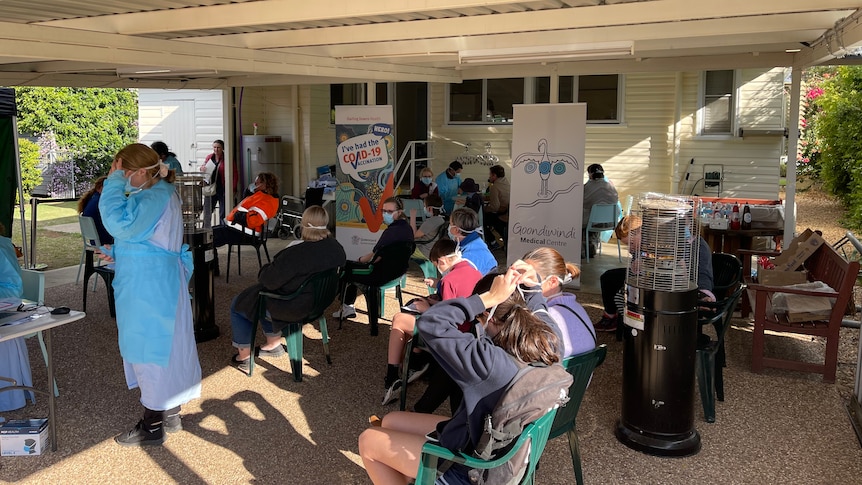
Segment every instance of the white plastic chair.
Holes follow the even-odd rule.
[[[403,211],[404,215],[409,219],[411,209],[416,209],[416,218],[417,222],[424,220],[425,216],[424,209],[424,199],[412,199],[402,198],[401,200],[404,208]]]
[[[607,237],[603,234],[599,237],[599,252],[601,255],[602,242],[607,242],[616,224],[620,218],[620,209],[619,202],[615,204],[596,204],[592,206],[588,222],[585,231],[586,262],[589,263],[589,236],[591,232],[600,233],[607,233]],[[619,259],[621,262],[621,248],[619,240],[617,242]]]
[[[23,287],[22,299],[31,301],[39,305],[44,305],[45,281],[45,275],[43,272],[26,269],[21,269],[21,275]],[[47,351],[42,332],[38,332],[26,335],[25,338],[37,337],[40,345],[45,363],[47,368],[48,362]],[[54,394],[58,397],[59,395],[56,378],[54,380]]]
[[[76,279],[76,284],[78,284],[83,269],[91,269],[85,268],[85,264],[93,264],[87,260],[87,251],[94,252],[98,250],[101,244],[98,232],[93,218],[88,216],[79,215],[79,224],[83,242],[83,247]],[[92,291],[95,291],[99,279],[95,277]],[[97,265],[100,265],[102,260],[93,256]],[[86,276],[87,271],[84,272]]]

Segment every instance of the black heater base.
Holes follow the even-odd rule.
[[[693,455],[699,452],[701,447],[701,440],[699,434],[693,430],[682,434],[662,435],[631,429],[625,426],[622,422],[618,420],[615,433],[619,441],[630,448],[647,454],[660,456],[684,457]]]

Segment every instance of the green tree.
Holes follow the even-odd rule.
[[[53,132],[59,145],[71,151],[76,158],[85,158],[101,162],[110,161],[115,153],[124,146],[137,140],[138,136],[137,92],[129,89],[86,88],[17,87],[16,92],[19,132],[35,136],[48,132]]]
[[[28,193],[35,187],[42,183],[42,177],[41,170],[37,168],[40,158],[40,151],[39,146],[35,143],[26,139],[19,138],[18,143],[23,192]]]
[[[821,153],[820,165],[821,175],[826,190],[840,198],[849,210],[845,223],[853,227],[862,227],[862,66],[841,66],[836,69],[835,75],[825,79],[823,83],[823,93],[815,101],[820,110],[815,119],[815,135],[819,141]]]

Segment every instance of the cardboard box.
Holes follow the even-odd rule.
[[[773,259],[776,270],[790,271],[794,271],[800,267],[825,241],[822,237],[810,229],[806,229],[803,233],[796,237],[784,251]]]
[[[772,286],[784,286],[798,284],[807,282],[807,271],[790,271],[772,270],[760,268],[758,270],[758,283],[763,285]]]
[[[34,419],[11,420],[0,427],[0,456],[34,456],[41,455],[48,445],[50,440],[48,429],[48,418]]]

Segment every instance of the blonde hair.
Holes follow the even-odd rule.
[[[551,276],[556,276],[562,280],[568,274],[574,279],[580,276],[580,269],[572,263],[565,261],[561,254],[553,248],[547,247],[541,247],[531,251],[524,255],[523,260],[532,266],[543,280]]]
[[[426,174],[431,177],[433,178],[433,171],[429,168],[431,167],[424,167],[420,172],[420,177],[424,176]]]
[[[175,179],[175,171],[169,170],[164,178],[159,175],[161,167],[161,160],[155,150],[143,144],[137,143],[127,145],[116,154],[115,159],[121,160],[123,169],[132,170],[146,169],[146,173],[150,178],[147,183],[147,186],[152,186],[156,176],[169,183],[173,183]]]
[[[305,209],[301,219],[301,237],[303,241],[315,242],[325,239],[331,235],[330,231],[327,227],[329,220],[328,212],[320,206],[312,206]],[[316,229],[309,226],[324,227],[324,229]]]

